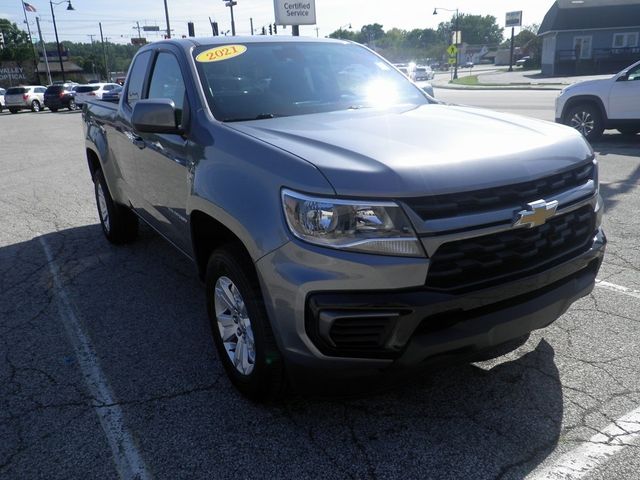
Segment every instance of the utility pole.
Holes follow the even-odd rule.
[[[237,1],[233,0],[225,0],[225,6],[229,7],[230,8],[231,20],[231,32],[234,37],[236,35],[235,26],[234,15],[233,8],[236,4],[237,6]]]
[[[169,19],[169,15],[167,3],[167,0],[164,0],[164,4],[166,20],[167,31],[166,36],[169,40],[171,37],[171,32]]]
[[[252,37],[254,35],[254,31],[253,20],[254,19],[250,18],[250,25],[251,33]]]
[[[136,21],[136,27],[133,27],[133,29],[137,29],[138,33],[138,38],[142,38],[141,33],[141,28],[139,24],[139,21]]]
[[[48,61],[48,57],[45,44],[43,40],[40,24],[39,19],[39,17],[36,17],[36,22],[39,35],[40,41],[42,47],[44,59],[44,63],[45,63],[48,80],[48,85],[52,85],[52,79],[51,75]]]
[[[107,82],[109,79],[108,70],[107,57],[102,27],[101,22],[99,22],[100,35],[101,39],[103,53],[104,63],[106,76]]]
[[[292,28],[292,36],[299,36],[299,25],[293,25]]]
[[[513,65],[514,45],[514,27],[512,27],[511,30],[510,52],[510,62],[508,71],[511,72],[513,71]]]

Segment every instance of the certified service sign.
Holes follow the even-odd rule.
[[[316,24],[315,0],[274,0],[275,23],[281,25],[311,25]]]

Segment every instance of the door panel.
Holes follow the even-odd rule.
[[[613,119],[640,120],[640,65],[629,71],[627,80],[615,81],[611,90],[609,101],[609,118]]]

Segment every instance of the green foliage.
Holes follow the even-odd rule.
[[[458,21],[458,28],[462,33],[462,42],[473,45],[484,44],[489,44],[493,45],[500,44],[503,39],[502,27],[498,26],[496,17],[489,15],[484,16],[479,15],[461,14]],[[450,35],[446,38],[451,38],[450,33],[456,29],[455,14],[451,21],[440,23],[437,31],[442,35]]]
[[[0,31],[4,34],[5,48],[0,51],[0,60],[21,62],[27,60],[33,59],[33,49],[30,45],[27,33],[19,29],[15,23],[11,23],[9,20],[0,18]]]
[[[444,58],[446,49],[451,39],[452,26],[450,22],[444,22],[439,25],[438,31],[430,28],[422,29],[414,29],[410,31],[394,28],[385,32],[382,25],[377,24],[364,25],[359,32],[342,28],[330,34],[329,37],[350,40],[370,46],[391,61],[396,62],[416,61],[425,62],[430,59],[438,61]],[[502,29],[496,22],[496,18],[492,16],[469,15],[461,14],[459,21],[459,28],[462,32],[462,38],[465,43],[497,45],[502,41]]]
[[[106,78],[102,45],[100,42],[90,43],[78,43],[65,41],[61,42],[64,49],[68,50],[71,61],[82,67],[87,74],[91,74],[95,71],[99,77]],[[139,47],[128,44],[124,45],[105,42],[105,48],[107,55],[108,66],[110,72],[122,71],[126,72],[132,59]],[[45,48],[49,51],[56,51],[56,43],[47,43]]]

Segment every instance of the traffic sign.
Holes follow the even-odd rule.
[[[456,57],[450,57],[448,58],[448,62],[451,66],[452,65],[456,63]]]
[[[458,48],[454,45],[450,45],[447,49],[447,54],[448,52],[449,56],[455,56],[458,52]]]

